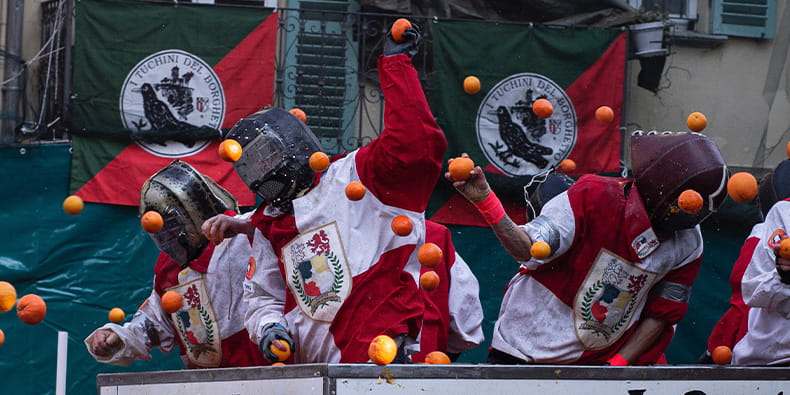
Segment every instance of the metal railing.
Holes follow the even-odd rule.
[[[397,15],[357,12],[347,9],[348,5],[341,3],[328,7],[327,3],[313,3],[302,1],[300,9],[279,9],[279,39],[276,63],[276,80],[274,104],[283,108],[299,107],[308,114],[308,125],[319,138],[327,151],[336,153],[357,148],[369,142],[379,134],[382,128],[383,100],[378,81],[377,60],[382,51],[384,38]],[[421,51],[413,60],[427,95],[430,91],[430,57],[426,52],[431,46],[430,18],[409,16],[411,21],[421,26],[422,36]]]

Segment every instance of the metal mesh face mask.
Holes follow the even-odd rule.
[[[238,211],[236,199],[228,192],[209,178],[199,173],[191,166],[185,162],[176,160],[150,177],[142,187],[139,211],[141,215],[148,211],[157,211],[163,217],[163,229],[150,235],[157,247],[182,266],[199,257],[208,242],[200,230],[204,220],[230,210]]]
[[[288,202],[312,185],[314,173],[309,166],[309,158],[313,153],[323,150],[318,140],[304,123],[287,111],[274,107],[268,107],[241,120],[232,129],[225,138],[237,140],[242,146],[243,150],[241,157],[233,164],[240,177],[251,190],[265,200],[277,206]]]

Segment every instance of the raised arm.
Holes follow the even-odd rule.
[[[447,144],[443,133],[435,121],[424,94],[416,71],[411,62],[410,56],[415,50],[419,38],[418,34],[405,43],[392,45],[392,39],[387,35],[384,54],[379,58],[378,65],[380,83],[384,99],[384,129],[379,137],[358,151],[356,158],[357,170],[362,183],[386,204],[419,212],[424,211],[434,187],[440,176],[442,160]]]
[[[501,203],[491,189],[481,168],[478,166],[470,171],[470,178],[463,181],[454,181],[449,173],[445,173],[445,178],[452,182],[457,191],[473,204],[483,216],[501,243],[512,257],[521,262],[527,261],[531,258],[530,249],[532,245],[532,240],[528,234],[511,220],[505,212]]]

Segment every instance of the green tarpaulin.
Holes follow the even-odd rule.
[[[32,326],[21,323],[13,312],[0,314],[0,328],[5,332],[5,344],[0,347],[1,394],[37,395],[54,393],[57,341],[57,331],[67,331],[69,335],[67,394],[95,394],[95,377],[98,373],[174,369],[182,368],[176,350],[166,356],[155,351],[153,361],[136,363],[126,369],[96,363],[83,346],[83,340],[91,331],[107,322],[110,308],[120,307],[130,316],[150,292],[153,267],[158,251],[140,226],[137,210],[133,207],[87,203],[80,215],[70,216],[64,213],[61,206],[68,193],[69,146],[65,144],[0,148],[0,168],[5,180],[0,189],[3,199],[0,222],[0,280],[14,284],[19,295],[35,293],[43,297],[48,306],[47,316],[41,324]],[[667,353],[670,363],[693,363],[704,350],[707,337],[713,325],[727,307],[729,295],[728,276],[741,244],[757,214],[754,209],[728,200],[721,213],[707,221],[703,230],[706,252],[702,268],[692,293],[691,307],[687,316],[678,326],[678,333]],[[505,285],[519,266],[505,253],[489,228],[450,226],[458,254],[465,258],[480,281],[481,297],[485,312],[484,332],[487,340],[482,346],[462,354],[460,362],[483,363]]]

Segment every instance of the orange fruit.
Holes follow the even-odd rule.
[[[147,211],[141,218],[141,225],[144,230],[149,233],[155,233],[161,230],[163,226],[163,218],[158,212],[154,211]]]
[[[432,291],[438,287],[440,282],[440,278],[435,271],[426,271],[420,275],[419,281],[421,288],[428,291]]]
[[[288,111],[299,119],[304,123],[308,122],[307,121],[307,117],[306,114],[302,109],[298,108],[294,108]]]
[[[687,118],[686,122],[689,129],[694,132],[701,132],[707,125],[707,120],[704,114],[697,112],[692,112]]]
[[[284,361],[288,359],[291,355],[291,351],[290,347],[286,341],[282,340],[274,340],[269,346],[269,350],[278,357],[278,361]],[[273,343],[278,342],[283,346],[284,346],[285,350],[281,350]]]
[[[119,308],[116,307],[111,309],[108,314],[109,321],[110,321],[117,324],[118,323],[122,322],[125,318],[125,314],[123,310]]]
[[[218,153],[221,159],[228,162],[234,162],[238,160],[241,156],[243,151],[241,145],[236,140],[232,139],[226,139],[221,142],[218,147]]]
[[[164,311],[171,314],[177,312],[182,308],[183,304],[183,297],[178,293],[174,291],[166,291],[161,297],[161,305]]]
[[[4,281],[0,281],[0,313],[4,313],[10,311],[13,307],[16,302],[17,294],[14,286],[9,283]]]
[[[751,174],[747,172],[738,172],[731,176],[727,183],[727,191],[729,196],[735,201],[739,203],[747,203],[752,201],[758,195],[758,184],[756,178]]]
[[[440,247],[434,243],[429,242],[421,246],[418,250],[418,260],[424,267],[432,268],[436,266],[440,263],[442,259],[443,253]]]
[[[405,236],[409,235],[412,231],[413,225],[410,219],[407,216],[401,215],[395,217],[391,222],[391,228],[393,232],[399,236]]]
[[[272,363],[271,366],[285,366],[286,364],[282,362],[274,362],[276,363]]]
[[[349,200],[356,201],[361,200],[364,196],[366,192],[366,189],[362,183],[358,181],[352,181],[346,186],[345,191],[346,195]]]
[[[32,325],[40,323],[44,318],[46,314],[46,304],[42,298],[35,294],[27,294],[19,299],[17,305],[17,315],[21,321],[27,324]]]
[[[392,362],[396,356],[398,350],[397,345],[393,339],[386,335],[378,335],[371,342],[368,349],[368,355],[371,361],[377,365],[381,366],[386,365]]]
[[[471,175],[469,173],[475,166],[474,162],[470,158],[466,157],[458,157],[451,160],[448,166],[448,170],[452,179],[455,181],[461,181],[469,179]]]
[[[476,93],[480,91],[481,86],[480,81],[477,77],[473,76],[469,76],[464,79],[463,84],[463,88],[466,93],[471,95]]]
[[[789,158],[790,158],[790,143],[789,141],[786,145],[786,153]]]
[[[394,41],[400,43],[405,41],[403,34],[406,29],[413,27],[411,23],[408,19],[402,18],[398,18],[400,19],[395,20],[391,27],[390,33]]]
[[[701,195],[696,191],[692,189],[687,189],[680,194],[678,198],[678,207],[685,212],[689,214],[695,214],[700,211],[703,205],[703,200]]]
[[[732,350],[727,346],[722,345],[715,348],[711,354],[712,358],[715,364],[722,365],[730,364],[732,357]]]
[[[71,215],[75,215],[80,214],[84,207],[84,202],[78,195],[72,195],[65,198],[62,204],[63,209],[67,214]]]
[[[790,259],[790,238],[786,238],[782,239],[779,245],[779,254],[782,258],[786,259]]]
[[[596,109],[595,113],[595,117],[599,122],[609,123],[613,121],[614,117],[614,113],[611,107],[607,106],[601,106]]]
[[[433,351],[426,354],[424,361],[425,364],[451,364],[451,360],[444,352],[438,351]]]
[[[532,244],[530,249],[530,253],[532,257],[536,259],[541,260],[548,258],[551,254],[551,248],[547,242],[541,241],[537,241]]]
[[[1,347],[4,343],[5,339],[5,335],[3,331],[1,329],[0,331],[0,345]]]
[[[534,101],[532,105],[532,109],[535,114],[539,117],[544,119],[550,117],[553,113],[553,106],[550,101],[544,98],[541,98]]]
[[[576,169],[576,162],[571,159],[563,159],[557,168],[557,171],[563,173],[568,174],[574,172]]]
[[[312,170],[317,172],[321,172],[327,169],[330,162],[329,157],[324,153],[319,151],[312,154],[309,158],[309,165]]]

